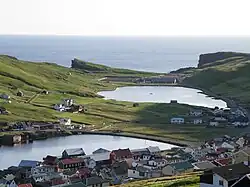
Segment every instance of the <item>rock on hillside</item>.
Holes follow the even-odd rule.
[[[250,60],[250,54],[246,53],[229,52],[216,52],[218,53],[213,53],[201,54],[199,57],[199,58],[198,68],[200,68],[206,65],[206,66],[210,64],[208,63],[211,63],[222,60],[234,57],[238,57],[249,58]]]

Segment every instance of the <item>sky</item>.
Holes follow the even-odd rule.
[[[125,36],[156,36],[183,35],[187,36],[208,35],[250,35],[249,12],[250,0],[0,0],[0,34],[55,35],[62,35]]]

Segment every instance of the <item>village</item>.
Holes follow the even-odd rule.
[[[249,161],[250,155],[250,133],[240,137],[231,137],[227,135],[204,142],[200,147],[175,147],[169,150],[160,150],[160,148],[151,146],[138,149],[131,149],[127,148],[112,150],[107,150],[101,147],[87,156],[83,148],[65,149],[60,156],[52,155],[46,155],[40,160],[21,160],[17,166],[12,166],[0,172],[0,186],[9,187],[39,186],[43,187],[72,186],[78,186],[101,187],[126,183],[131,181],[168,176],[173,176],[198,171],[202,172],[200,178],[200,187],[214,186],[218,185],[240,187],[245,186],[250,184],[250,180],[248,176],[250,173],[250,165]]]

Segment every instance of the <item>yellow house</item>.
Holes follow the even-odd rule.
[[[249,162],[250,160],[250,147],[245,147],[245,148],[233,154],[232,159],[233,159],[233,163],[235,164],[245,162]]]

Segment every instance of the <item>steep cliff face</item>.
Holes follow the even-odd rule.
[[[212,53],[202,54],[199,56],[199,60],[198,67],[199,68],[206,66],[210,66],[208,65],[211,64],[217,61],[223,60],[235,57],[242,58],[250,59],[250,54],[244,53],[228,52],[218,52],[216,53]]]

